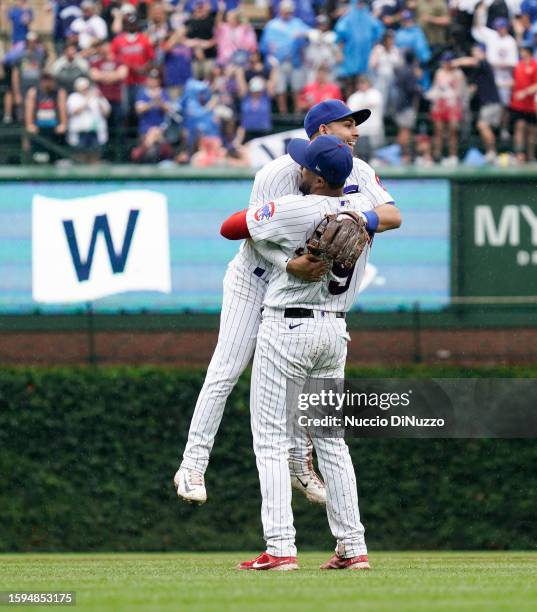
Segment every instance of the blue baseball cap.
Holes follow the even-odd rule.
[[[507,28],[509,27],[509,21],[507,18],[503,17],[498,17],[493,20],[493,21],[492,25],[494,29]]]
[[[353,168],[353,158],[349,146],[339,138],[332,135],[322,135],[311,141],[303,139],[292,139],[288,146],[288,153],[295,162],[322,177],[332,185],[343,185]]]
[[[319,103],[312,107],[305,116],[304,123],[304,127],[309,138],[318,131],[320,126],[324,124],[328,124],[335,121],[339,121],[350,117],[355,120],[356,125],[359,125],[368,119],[371,114],[370,109],[364,109],[354,112],[340,100],[330,99]]]

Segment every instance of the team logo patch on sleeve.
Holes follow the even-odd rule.
[[[270,202],[255,211],[254,215],[254,219],[259,222],[260,221],[267,220],[271,218],[274,214],[275,210],[275,206],[274,202]]]

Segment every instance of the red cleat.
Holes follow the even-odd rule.
[[[319,568],[321,569],[326,570],[350,569],[351,570],[366,570],[371,569],[369,563],[367,555],[362,555],[349,558],[343,558],[336,554]]]
[[[296,557],[276,557],[264,552],[259,555],[258,557],[253,560],[244,562],[239,564],[236,569],[241,570],[273,570],[284,571],[295,570],[299,568]]]

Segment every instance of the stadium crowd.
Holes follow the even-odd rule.
[[[162,161],[203,166],[218,164],[248,165],[248,141],[275,132],[273,120],[285,118],[290,126],[299,126],[304,113],[313,105],[327,98],[344,99],[352,109],[370,107],[373,116],[361,126],[357,154],[380,163],[455,166],[464,159],[478,163],[522,163],[535,160],[537,133],[537,0],[269,0],[254,7],[262,17],[250,23],[251,5],[234,0],[56,0],[47,6],[53,14],[53,32],[39,32],[33,27],[35,8],[30,0],[3,1],[8,38],[0,55],[0,73],[3,92],[3,123],[24,126],[23,147],[37,155],[43,139],[73,148],[78,160],[88,164],[110,156],[111,144],[119,144],[125,160],[146,164]],[[131,147],[125,144],[134,129],[137,138]]]

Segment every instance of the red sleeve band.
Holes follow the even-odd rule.
[[[235,213],[223,222],[220,232],[223,237],[230,240],[237,240],[250,238],[250,234],[248,228],[246,218],[247,209]]]

